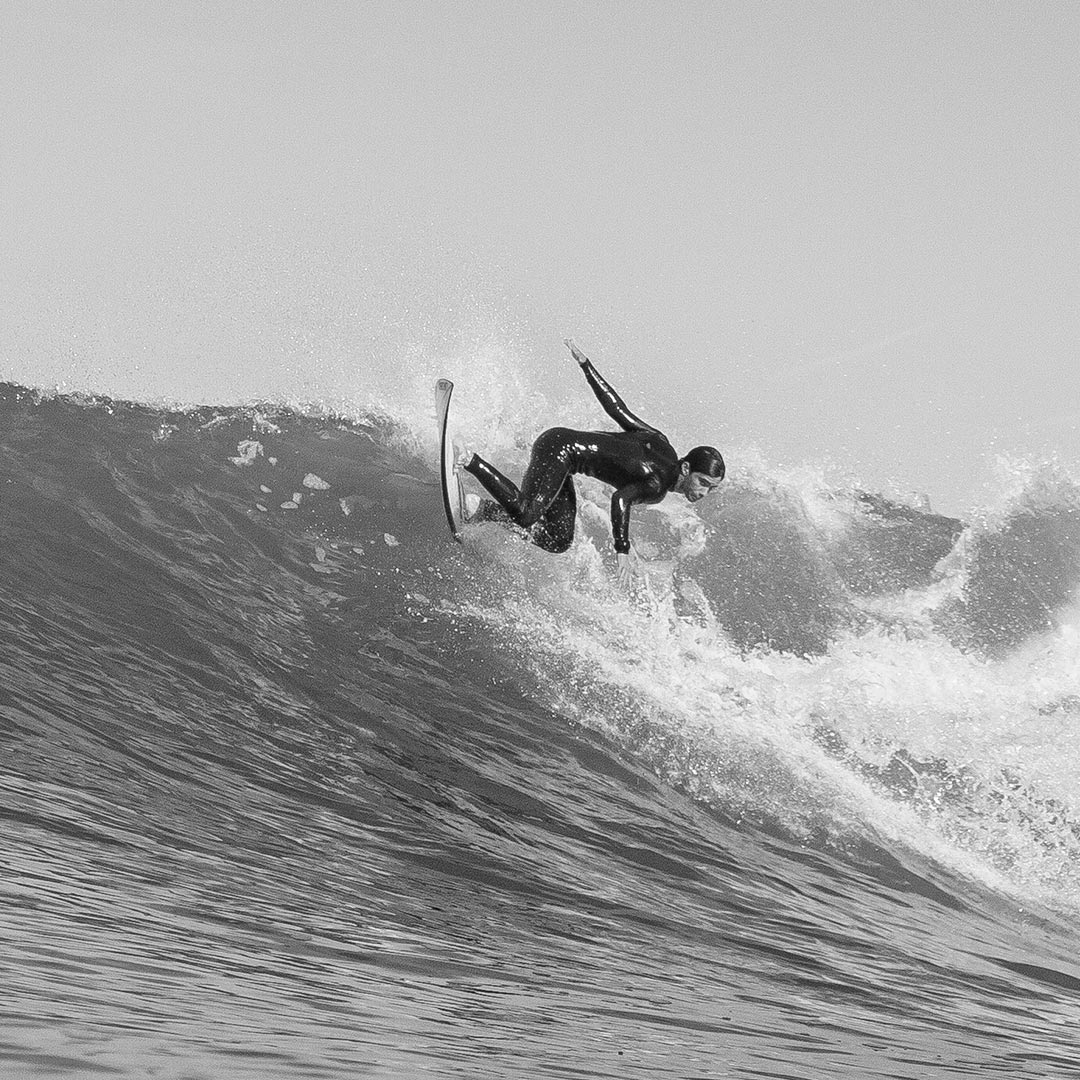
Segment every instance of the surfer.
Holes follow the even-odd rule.
[[[611,527],[621,580],[627,580],[633,572],[629,529],[630,509],[635,504],[657,504],[670,492],[679,492],[694,503],[718,487],[726,471],[721,453],[712,446],[697,446],[681,459],[663,433],[634,415],[571,339],[565,342],[605,412],[622,430],[618,432],[580,431],[562,427],[550,428],[537,438],[520,488],[475,453],[463,468],[481,483],[497,504],[483,502],[473,520],[507,519],[531,531],[533,543],[552,553],[566,552],[573,540],[577,505],[573,475],[589,475],[615,488],[611,501]]]

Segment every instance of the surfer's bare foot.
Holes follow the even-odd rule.
[[[472,452],[454,443],[454,463],[453,467],[455,474],[461,473],[471,461],[473,456]]]

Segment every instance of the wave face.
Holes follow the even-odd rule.
[[[603,488],[584,481],[579,540],[565,557],[546,556],[500,525],[473,526],[460,547],[445,534],[425,418],[343,417],[312,409],[163,409],[0,389],[0,843],[1,1076],[219,1077],[1063,1076],[1076,1074],[1080,886],[1080,634],[1075,616],[1080,560],[1080,492],[1067,476],[1035,469],[984,519],[965,524],[865,493],[836,494],[814,480],[739,469],[714,499],[635,512],[634,534],[649,569],[632,596],[613,586]],[[509,471],[523,463],[522,439],[504,449]]]

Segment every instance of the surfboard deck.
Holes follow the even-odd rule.
[[[461,543],[461,532],[467,518],[464,493],[460,479],[454,469],[454,449],[448,430],[449,407],[454,387],[452,380],[441,378],[435,382],[436,419],[440,458],[439,467],[443,504],[450,531],[454,539]]]

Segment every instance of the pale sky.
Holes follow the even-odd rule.
[[[937,508],[963,513],[987,481],[993,452],[1077,459],[1080,350],[1080,3],[1010,2],[519,0],[349,0],[0,0],[0,377],[136,396],[224,402],[298,392],[358,393],[421,349],[453,352],[494,333],[542,380],[580,396],[560,342],[573,335],[636,410],[667,428],[677,446],[715,441],[737,469],[739,448],[754,447],[782,467],[830,458],[872,487],[927,492]]]

